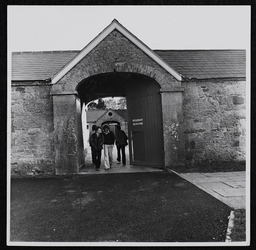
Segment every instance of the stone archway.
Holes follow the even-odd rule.
[[[53,85],[51,93],[53,97],[54,113],[55,147],[55,159],[56,173],[59,174],[69,172],[74,173],[78,172],[79,167],[82,163],[82,155],[83,143],[80,139],[81,135],[81,108],[82,102],[86,102],[90,100],[83,100],[81,101],[77,89],[82,82],[91,77],[114,73],[139,74],[150,78],[156,81],[160,86],[160,90],[162,111],[164,150],[164,166],[166,167],[177,164],[183,159],[184,147],[182,127],[182,93],[181,82],[168,72],[155,61],[147,55],[118,31],[114,30],[102,41],[87,54],[71,69]],[[63,167],[69,163],[69,168]]]
[[[81,91],[81,83],[94,84],[88,81],[89,77],[77,84],[76,93],[65,93],[53,94],[54,109],[55,147],[55,166],[57,174],[78,173],[80,168],[83,164],[83,147],[81,121],[81,107],[83,102],[88,103],[90,99],[95,99],[95,96],[84,96],[79,93],[79,87]],[[179,158],[182,154],[178,154],[182,151],[182,146],[180,142],[181,133],[182,103],[182,92],[178,89],[172,89],[170,88],[165,90],[161,88],[160,91],[162,107],[162,129],[164,144],[164,166],[167,167],[180,161]],[[120,89],[116,88],[116,96],[120,96]],[[95,89],[97,95],[102,94]],[[109,96],[111,91],[105,94]],[[128,73],[119,73],[125,75]],[[97,77],[96,75],[91,78]]]

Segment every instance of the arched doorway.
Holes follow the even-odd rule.
[[[159,167],[163,167],[164,163],[163,131],[162,120],[162,112],[160,91],[160,87],[156,80],[144,75],[136,73],[116,72],[99,74],[87,78],[81,81],[77,86],[76,90],[82,103],[86,104],[92,100],[99,98],[111,96],[125,96],[127,100],[128,116],[128,133],[130,157],[130,163],[134,165],[141,165]]]

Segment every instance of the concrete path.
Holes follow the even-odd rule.
[[[207,173],[183,173],[179,174],[175,172],[179,176],[192,183],[196,186],[224,203],[234,209],[245,209],[246,205],[246,171],[240,171],[238,172],[229,172]]]
[[[113,163],[112,167],[111,169],[106,171],[104,168],[103,162],[101,165],[100,171],[96,171],[92,165],[91,163],[89,167],[82,168],[79,174],[81,175],[86,174],[108,174],[127,173],[131,173],[150,172],[160,172],[165,171],[162,169],[149,167],[141,166],[135,166],[127,164],[128,165],[123,166],[122,164],[118,163]]]

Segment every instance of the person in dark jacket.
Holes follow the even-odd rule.
[[[92,162],[94,166],[96,166],[96,162],[93,160],[95,160],[95,156],[94,153],[95,155],[95,150],[93,150],[90,142],[91,136],[95,133],[96,133],[95,129],[98,127],[95,125],[93,125],[92,128],[92,130],[89,135],[89,140],[88,141],[91,148]]]
[[[95,163],[96,171],[100,171],[101,157],[101,153],[103,146],[104,140],[104,136],[103,138],[102,132],[100,127],[98,127],[95,129],[95,133],[92,134],[90,138],[90,143],[92,150],[93,151],[94,151],[92,155],[93,155],[94,159],[93,160]]]
[[[120,162],[121,162],[121,157],[120,150],[122,153],[122,164],[125,165],[126,165],[126,162],[125,147],[128,145],[127,140],[128,139],[126,133],[122,130],[121,129],[120,125],[117,126],[116,134],[116,138],[117,154],[117,161]]]
[[[115,140],[115,136],[114,135],[110,130],[108,125],[104,125],[103,128],[104,146],[103,144],[104,152],[104,160],[105,170],[109,170],[110,169],[113,162],[113,148]]]

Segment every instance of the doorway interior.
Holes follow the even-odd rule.
[[[127,114],[126,101],[126,97],[107,97],[101,99],[100,102],[101,106],[105,109],[97,109],[97,103],[99,103],[99,100],[94,100],[87,104],[88,105],[83,105],[82,112],[82,122],[83,138],[84,152],[85,164],[80,171],[84,171],[89,169],[93,167],[92,163],[91,150],[89,143],[89,137],[92,131],[92,126],[95,125],[103,128],[104,125],[108,125],[113,134],[116,136],[117,126],[119,126],[128,136]],[[117,159],[117,150],[116,145],[114,145],[113,152],[114,165],[118,164]],[[129,164],[129,147],[125,147],[126,156],[126,160],[128,166]],[[102,167],[104,166],[103,159],[103,150],[102,153]]]
[[[130,164],[134,165],[155,167],[162,168],[164,164],[163,135],[161,98],[160,93],[160,85],[153,79],[147,76],[135,73],[117,72],[111,72],[88,77],[78,84],[77,89],[82,105],[83,106],[98,98],[113,97],[126,97],[127,103],[127,108],[128,118],[127,116],[128,131]],[[116,123],[109,121],[114,132]]]

